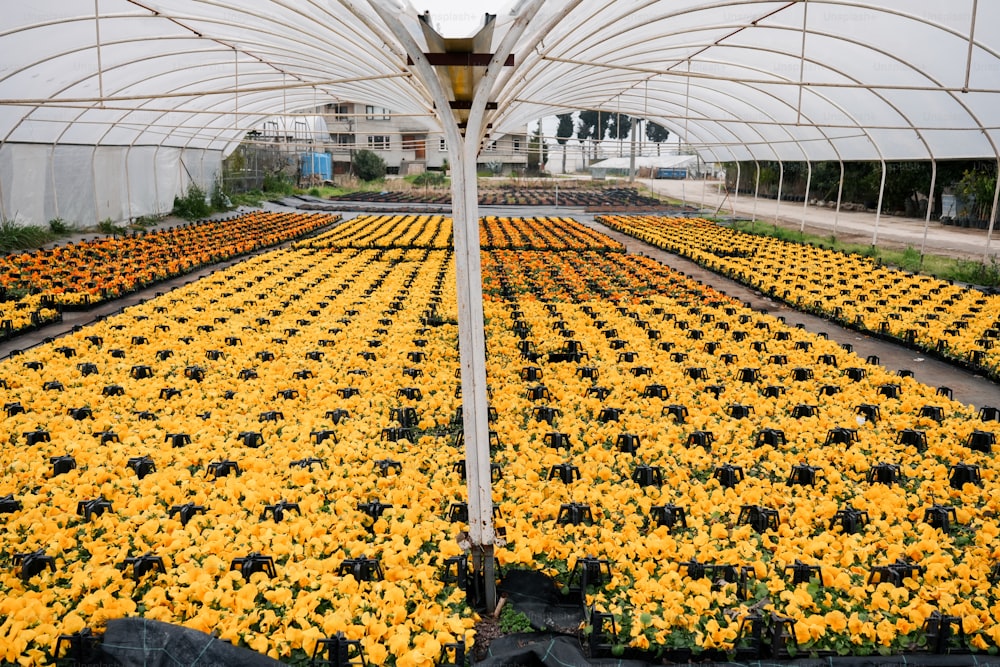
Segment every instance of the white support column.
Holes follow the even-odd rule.
[[[129,160],[132,144],[130,144],[125,152],[124,176],[125,180],[127,203],[126,201],[128,219],[130,223],[134,219],[132,207],[131,185],[130,181],[129,164]]]
[[[887,168],[885,160],[881,159],[882,172],[875,221],[873,232],[873,236],[871,245],[873,246],[877,245],[880,218],[884,195],[885,184],[886,182]]]
[[[834,238],[836,238],[838,229],[839,217],[841,209],[842,196],[845,174],[845,167],[842,159],[838,160],[840,168],[840,175],[834,220],[833,233]]]
[[[699,159],[699,170],[701,170],[702,182],[701,195],[699,207],[703,210],[706,208],[706,199],[707,179],[707,175],[706,171],[701,169],[700,164],[700,156]]]
[[[984,249],[983,261],[984,265],[988,258],[991,244],[991,239],[998,213],[998,203],[1000,203],[1000,156],[998,156],[997,163],[997,174],[996,183],[989,222],[986,241]]]
[[[470,535],[474,572],[483,574],[487,610],[492,612],[496,605],[494,562],[495,537],[492,516],[488,411],[488,395],[485,359],[485,341],[478,218],[478,200],[476,161],[484,132],[486,103],[503,65],[528,23],[541,6],[543,0],[528,0],[496,49],[489,65],[475,89],[464,137],[452,115],[450,101],[433,67],[414,38],[401,22],[396,8],[384,0],[374,0],[371,6],[400,42],[413,63],[413,70],[430,95],[445,134],[452,167],[452,192],[460,355]]]
[[[804,234],[804,229],[806,220],[806,216],[810,192],[812,171],[811,162],[807,161],[807,181],[804,198],[800,228],[800,234]]]
[[[159,180],[157,172],[158,158],[160,147],[159,143],[154,150],[152,163],[153,167],[153,177],[152,179],[154,191],[154,211],[157,215],[163,212],[159,209],[159,191],[158,184]]]
[[[776,201],[776,208],[774,224],[776,228],[780,215],[780,209],[782,192],[783,188],[784,170],[783,161],[779,159],[779,180]]]
[[[931,162],[932,170],[930,186],[927,203],[927,210],[925,216],[925,221],[922,242],[920,252],[920,261],[922,266],[926,245],[928,235],[929,223],[934,206],[934,196],[936,185],[936,175],[937,171],[936,160],[932,157]]]
[[[51,158],[49,161],[49,176],[53,199],[55,217],[60,218],[61,216],[60,212],[59,197],[55,172],[56,172],[56,154],[57,144],[53,143],[51,146]],[[0,199],[0,204],[2,204],[2,199]]]
[[[99,196],[97,184],[96,156],[99,146],[96,145],[91,148],[93,148],[91,158],[91,166],[92,188],[94,200],[95,225],[101,222],[100,215]]]
[[[757,218],[757,206],[759,194],[760,172],[760,167],[759,162],[756,158],[754,159],[756,170],[754,196],[752,212],[752,228]]]
[[[733,217],[735,218],[737,214],[736,211],[736,206],[739,195],[740,186],[741,178],[741,162],[737,160],[736,163],[737,173],[736,184],[733,198],[731,200],[731,205]]]

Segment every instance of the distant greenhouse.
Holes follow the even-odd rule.
[[[702,174],[710,166],[693,155],[664,155],[662,156],[652,156],[636,157],[634,161],[635,176],[641,178],[680,178],[691,177]],[[630,157],[616,157],[593,163],[589,166],[591,177],[595,179],[603,179],[609,177],[621,177],[626,178],[631,175],[633,164]]]

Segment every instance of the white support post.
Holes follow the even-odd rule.
[[[760,167],[759,162],[756,158],[754,159],[756,170],[754,196],[752,212],[752,218],[751,222],[753,227],[757,218],[757,206],[759,194],[760,174]]]
[[[737,160],[736,163],[737,173],[736,184],[733,198],[731,200],[732,213],[734,218],[736,217],[736,206],[739,195],[740,186],[741,178],[741,162]]]
[[[134,218],[132,207],[131,186],[129,168],[129,158],[132,145],[131,143],[126,150],[125,154],[124,175],[126,188],[127,206],[128,219],[130,223]]]
[[[634,119],[630,127],[630,152],[629,175],[629,182],[634,183],[636,176],[636,151],[637,147],[636,138],[639,123],[638,119]]]
[[[833,231],[833,235],[835,239],[837,235],[840,211],[841,211],[842,196],[845,174],[845,167],[842,159],[839,159],[840,173],[840,178],[839,182],[835,213]]]
[[[699,158],[699,170],[703,171],[701,172],[702,179],[702,183],[700,203],[699,207],[703,210],[706,208],[706,204],[707,174],[704,170],[701,170],[700,164],[700,156]]]
[[[99,102],[99,106],[103,109],[105,96],[104,93],[101,37],[100,28],[100,17],[99,0],[94,0],[94,6],[95,18],[94,22],[95,28],[96,60],[97,70]]]
[[[780,209],[783,186],[784,170],[783,161],[779,159],[779,180],[776,201],[776,208],[774,224],[776,229],[778,222],[780,215]]]
[[[101,222],[100,214],[99,197],[97,183],[96,156],[99,146],[96,145],[91,148],[93,148],[91,158],[91,168],[92,188],[94,200],[95,225]]]
[[[154,191],[154,212],[157,214],[164,212],[159,209],[159,191],[158,184],[159,180],[157,172],[158,156],[160,145],[157,145],[153,153],[152,165],[153,171],[153,175],[152,179]]]
[[[929,223],[934,206],[934,196],[936,185],[936,178],[937,172],[936,159],[932,158],[931,162],[932,170],[931,179],[927,202],[927,210],[925,216],[925,222],[923,232],[923,237],[920,252],[920,262],[922,266],[926,245],[928,235]]]
[[[56,154],[57,144],[54,142],[51,146],[51,157],[49,163],[49,175],[50,183],[53,195],[53,200],[55,217],[61,218],[60,210],[59,197],[55,172],[56,170]],[[0,205],[2,205],[2,197],[0,197]]]
[[[807,161],[807,180],[804,198],[800,228],[800,234],[804,234],[807,210],[810,192],[812,171],[811,162]]]
[[[686,191],[686,183],[688,176],[687,172],[685,171],[684,179],[683,177],[682,182],[682,195],[681,200],[683,205],[687,206]]]
[[[497,47],[489,65],[475,89],[464,136],[460,132],[451,110],[451,104],[436,73],[414,38],[400,20],[397,8],[384,0],[374,0],[371,5],[401,44],[413,63],[413,70],[428,92],[444,131],[452,164],[452,193],[460,358],[470,534],[474,572],[483,574],[486,609],[491,612],[496,608],[496,585],[494,567],[494,550],[495,536],[492,518],[488,409],[488,394],[485,359],[485,341],[478,218],[478,200],[476,161],[483,135],[486,105],[503,65],[528,23],[541,6],[543,0],[528,0]]]
[[[882,170],[880,186],[872,241],[871,245],[874,247],[877,244],[880,218],[884,195],[885,184],[886,182],[887,168],[885,160],[880,159]]]
[[[985,264],[988,258],[991,244],[991,239],[998,213],[998,203],[1000,203],[1000,156],[997,157],[997,174],[996,183],[988,228],[986,241],[984,249],[983,262]]]

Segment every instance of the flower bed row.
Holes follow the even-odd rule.
[[[447,564],[462,553],[464,482],[454,429],[460,404],[451,252],[435,248],[318,248],[303,246],[254,258],[1,363],[3,422],[11,443],[0,452],[0,555],[0,660],[40,661],[53,650],[55,637],[126,613],[182,623],[291,661],[303,661],[320,639],[341,632],[360,643],[374,664],[432,665],[446,644],[472,641],[473,614]],[[484,253],[484,302],[493,424],[494,500],[507,543],[497,551],[501,567],[541,569],[572,590],[571,571],[587,556],[609,575],[591,580],[576,600],[616,619],[607,643],[667,656],[678,650],[740,654],[739,623],[762,613],[790,619],[783,651],[865,653],[931,649],[926,621],[941,618],[963,649],[985,650],[1000,645],[1000,602],[991,576],[1000,556],[1000,478],[992,450],[1000,424],[914,381],[861,361],[835,343],[750,309],[647,258],[603,252],[500,250]]]
[[[230,219],[198,222],[160,231],[116,237],[106,237],[29,252],[8,255],[0,258],[0,287],[5,317],[8,310],[30,313],[27,318],[8,317],[12,324],[4,327],[4,335],[15,335],[31,324],[30,312],[39,312],[39,319],[50,319],[57,308],[86,308],[119,297],[163,280],[185,274],[203,266],[232,258],[302,236],[339,220],[339,216],[296,213],[261,212],[244,214]]]
[[[390,214],[386,215],[361,215],[304,244],[313,247],[400,248],[400,247],[451,248],[453,243],[451,218],[438,215],[412,215]],[[520,218],[487,216],[480,220],[481,246],[485,249],[503,248],[514,249],[556,250],[570,249],[602,251],[622,251],[623,245],[569,218],[555,217]]]
[[[446,251],[280,251],[253,259],[3,363],[4,428],[13,442],[3,451],[1,496],[13,494],[3,521],[0,611],[0,659],[38,663],[53,647],[56,636],[127,614],[181,623],[283,658],[302,661],[321,638],[341,632],[361,641],[369,659],[381,665],[391,653],[398,665],[432,664],[444,644],[464,637],[472,622],[462,591],[439,580],[440,559],[460,553],[444,510],[462,495],[462,483],[449,466],[461,453],[442,449],[434,437],[412,442],[383,438],[393,409],[416,402],[396,395],[401,386],[420,392],[421,428],[448,424],[454,410],[457,360],[455,325],[422,326],[423,312],[436,304],[453,318],[454,283]],[[231,566],[254,552],[273,558],[275,572],[250,573]],[[12,556],[40,550],[54,566],[32,576]],[[162,557],[162,567],[141,576],[128,559]],[[377,460],[398,462],[381,473]]]
[[[1000,380],[1000,295],[988,295],[973,288],[882,266],[871,258],[742,233],[703,220],[637,216],[601,216],[599,221],[651,244],[692,259],[703,266],[758,289],[797,308],[822,315],[843,324],[875,335],[887,337],[948,360],[974,368]]]
[[[661,201],[638,193],[635,188],[606,188],[594,190],[571,188],[558,189],[544,188],[480,188],[479,204],[484,205],[555,206],[598,206],[603,207],[658,206],[663,205]],[[430,193],[413,190],[406,192],[360,192],[337,196],[333,201],[368,201],[386,203],[430,203],[445,204],[451,201],[450,194]]]

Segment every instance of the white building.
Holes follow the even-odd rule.
[[[317,110],[325,122],[329,137],[324,144],[312,149],[332,154],[333,174],[348,173],[354,150],[367,149],[378,154],[386,163],[388,173],[405,175],[443,169],[448,159],[447,146],[442,134],[434,128],[432,118],[396,114],[388,108],[365,104],[348,102],[327,105]],[[524,134],[508,135],[485,142],[479,161],[481,170],[509,173],[513,170],[524,170],[527,165],[527,129]]]

